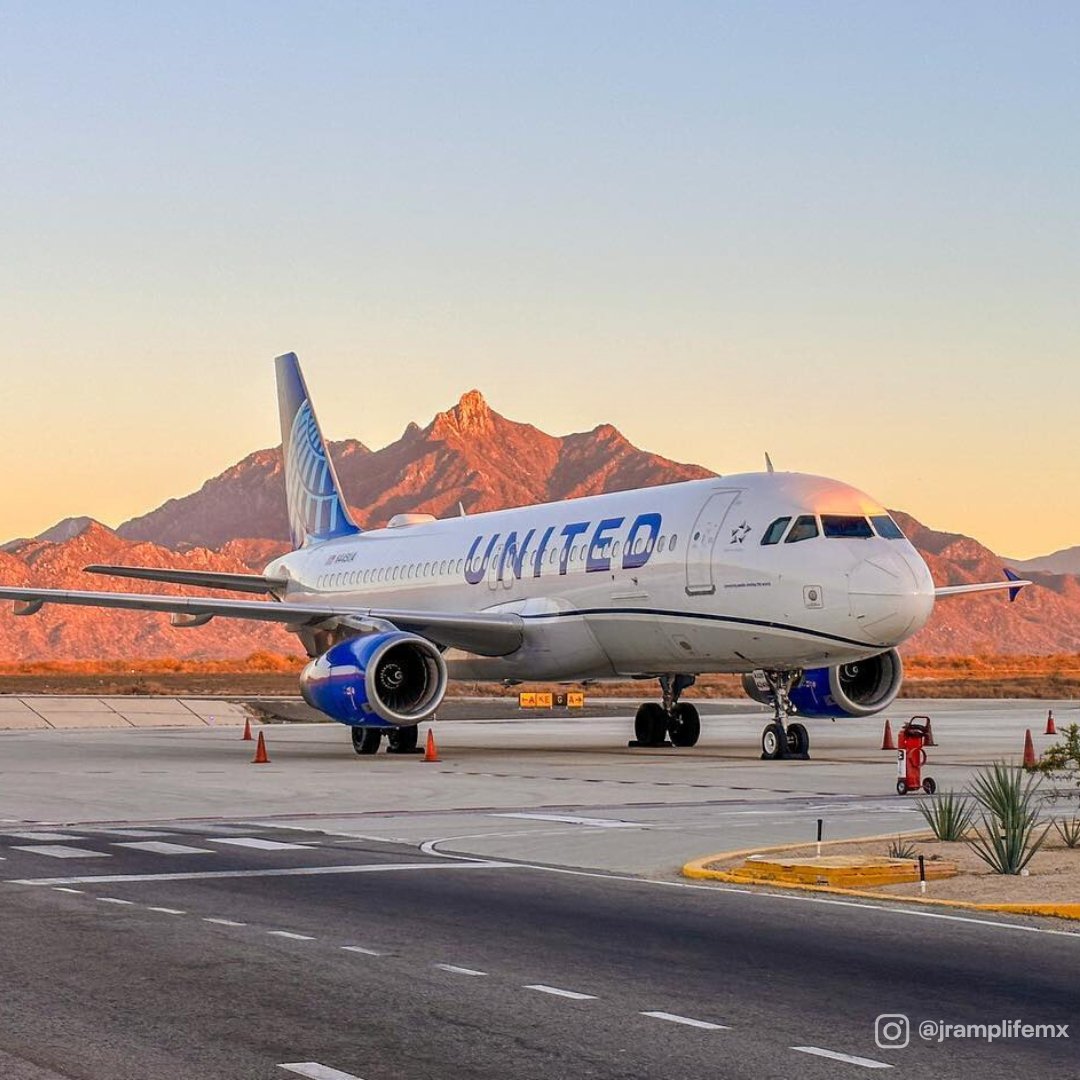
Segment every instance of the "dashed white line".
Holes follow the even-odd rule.
[[[727,1026],[661,1011],[645,1011],[641,1015],[686,1026],[707,1030],[731,1030]]]
[[[214,838],[210,837],[208,841],[217,844],[229,845],[267,851],[290,850],[308,850],[312,845],[290,843],[270,840],[254,837],[244,837]]]
[[[275,936],[291,940],[308,941],[316,940],[313,936],[286,931],[276,930],[272,930],[267,932],[271,936]]]
[[[827,1049],[811,1046],[798,1046],[790,1048],[795,1051],[872,1069],[882,1069],[893,1068],[891,1064],[867,1058],[845,1054]]]
[[[166,907],[148,906],[147,910],[152,912],[178,916],[186,914],[186,911]]]
[[[161,841],[137,841],[135,842],[116,842],[112,846],[158,854],[171,855],[192,854],[215,854],[214,850]]]
[[[440,963],[433,965],[438,969],[451,973],[469,976],[483,976],[488,973],[475,969],[450,964]]]
[[[595,995],[591,995],[541,984],[529,984],[523,988],[573,1000],[596,1000]]]
[[[83,890],[65,887],[55,887],[53,891],[59,891],[64,893],[73,894],[82,894]]]
[[[108,897],[98,897],[99,902],[117,905],[134,906],[134,902],[132,901],[118,898]]]
[[[63,845],[47,845],[33,846],[13,845],[11,849],[49,857],[62,859],[81,858],[107,858],[112,857],[109,853],[71,847]]]
[[[60,832],[39,832],[30,831],[24,832],[9,833],[5,835],[15,838],[30,841],[50,842],[51,841],[80,841],[86,839],[86,837],[72,834],[67,834]]]
[[[246,925],[245,923],[218,917],[204,917],[202,921],[213,924],[231,927],[242,927]]]
[[[363,955],[374,956],[381,956],[381,953],[371,949],[359,946],[349,945],[341,946],[343,951],[347,951]]]
[[[361,1080],[360,1077],[315,1062],[279,1063],[278,1068],[315,1080]]]

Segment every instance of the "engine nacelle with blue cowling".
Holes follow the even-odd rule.
[[[800,717],[816,718],[864,717],[878,712],[890,706],[898,695],[903,679],[902,659],[895,648],[867,659],[833,667],[807,670],[789,694],[789,700]],[[764,704],[773,705],[772,692],[766,689],[750,674],[743,677],[744,689],[750,697]]]
[[[447,669],[439,649],[425,638],[409,633],[395,631],[351,638],[334,646],[306,666],[300,676],[300,692],[309,706],[349,726],[388,729],[413,726],[432,715],[443,699],[447,685]]]

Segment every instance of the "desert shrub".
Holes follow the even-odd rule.
[[[1051,745],[1043,754],[1036,768],[1047,776],[1054,783],[1060,783],[1080,789],[1080,725],[1074,723],[1065,728],[1060,741]]]
[[[1080,846],[1080,817],[1075,816],[1070,819],[1063,819],[1054,821],[1054,828],[1068,848],[1073,849]]]
[[[978,857],[999,874],[1018,875],[1045,841],[1051,826],[1039,831],[1040,821],[1039,795],[1040,777],[1027,775],[1021,767],[998,762],[982,769],[971,782],[971,795],[979,806],[981,827],[965,840]]]
[[[917,808],[938,841],[961,841],[973,822],[974,809],[965,795],[950,791],[937,794],[917,802]]]
[[[911,842],[898,836],[895,841],[890,841],[888,849],[888,856],[891,858],[906,859],[912,859],[916,858],[916,848]]]

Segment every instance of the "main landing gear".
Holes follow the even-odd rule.
[[[809,759],[810,738],[806,727],[800,722],[786,723],[786,718],[794,712],[790,699],[790,691],[798,684],[803,672],[797,671],[764,671],[764,677],[768,683],[774,711],[774,720],[761,731],[762,760],[779,759]]]
[[[661,747],[666,746],[693,747],[700,737],[700,718],[697,710],[691,703],[678,701],[682,691],[695,684],[696,676],[677,674],[660,676],[659,681],[662,692],[662,703],[650,702],[641,705],[637,711],[634,724],[635,738],[627,744],[632,747]]]
[[[393,727],[386,732],[387,740],[387,752],[394,754],[410,754],[418,752],[418,726]],[[352,745],[357,755],[372,755],[377,753],[381,744],[383,729],[355,727],[351,728]]]

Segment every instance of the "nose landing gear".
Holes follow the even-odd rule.
[[[774,720],[763,729],[761,740],[762,751],[761,756],[762,760],[781,759],[808,759],[810,740],[806,726],[799,722],[786,723],[786,718],[794,712],[789,694],[802,677],[802,671],[764,671],[763,675],[768,683],[774,711]]]
[[[662,703],[650,702],[640,706],[635,717],[634,730],[635,738],[627,744],[631,747],[661,747],[665,746],[694,747],[700,737],[700,718],[697,710],[691,703],[678,701],[682,691],[694,684],[697,676],[691,675],[675,674],[661,676],[659,680],[662,693]]]

